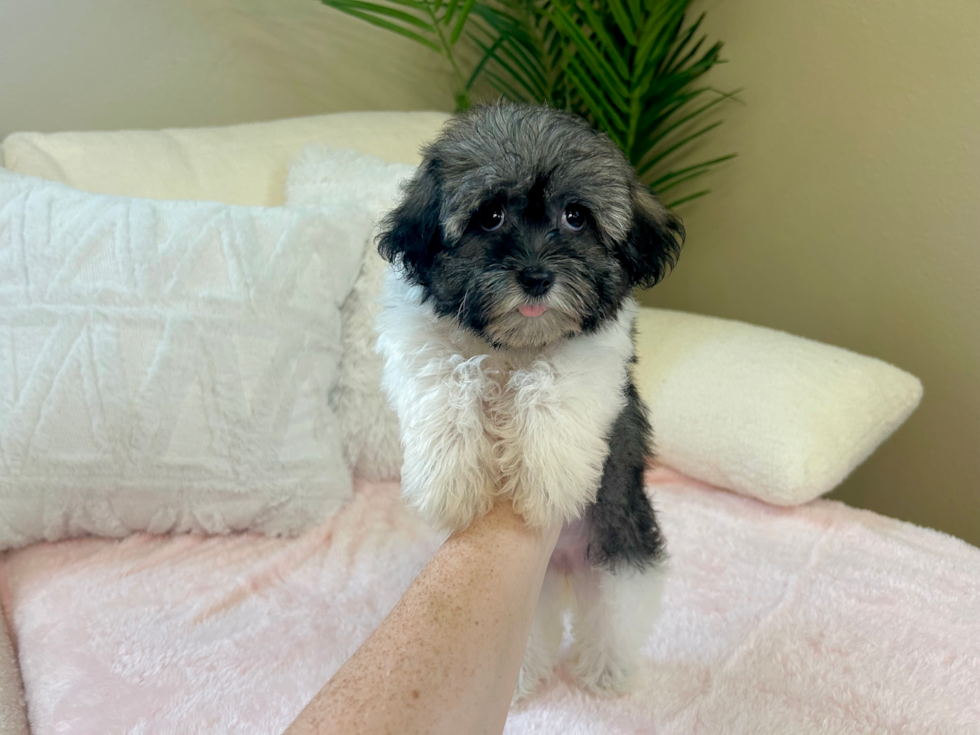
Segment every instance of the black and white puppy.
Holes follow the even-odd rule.
[[[506,497],[531,525],[565,524],[547,574],[515,697],[527,696],[554,671],[563,632],[562,578],[568,576],[573,592],[573,672],[584,688],[606,695],[625,691],[657,604],[665,554],[663,540],[643,485],[643,472],[651,452],[651,433],[644,406],[632,383],[634,287],[653,285],[676,262],[684,229],[638,179],[625,157],[612,141],[572,115],[544,107],[500,105],[477,108],[453,119],[429,147],[400,204],[386,217],[379,240],[380,253],[391,263],[378,328],[384,388],[398,415],[404,452],[403,496],[429,521],[445,529],[460,529],[490,508],[495,498]]]

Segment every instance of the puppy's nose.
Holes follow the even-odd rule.
[[[554,282],[554,274],[550,271],[546,269],[538,267],[524,269],[519,273],[518,278],[525,290],[531,295],[536,297],[544,295],[552,286]]]

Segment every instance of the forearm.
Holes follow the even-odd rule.
[[[451,733],[455,735],[502,732],[547,564],[558,530],[530,531],[507,503],[500,504],[465,530],[450,536],[381,625],[317,695],[288,730],[286,735],[404,733]]]

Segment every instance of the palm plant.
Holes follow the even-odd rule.
[[[583,116],[620,146],[642,179],[661,195],[704,175],[735,153],[676,168],[670,166],[722,121],[705,122],[711,110],[738,92],[724,93],[698,82],[720,59],[721,42],[709,45],[699,32],[704,13],[692,23],[685,23],[690,0],[392,0],[384,4],[359,0],[320,0],[327,5],[421,43],[447,59],[455,74],[457,110],[467,109],[477,81],[484,78],[500,94],[509,100],[545,103]],[[465,37],[482,52],[476,64],[464,74],[458,43]],[[672,200],[672,207],[710,192],[706,188]]]

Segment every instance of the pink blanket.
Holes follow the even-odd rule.
[[[662,470],[649,477],[674,562],[661,618],[645,647],[642,689],[628,698],[601,701],[584,695],[562,676],[509,718],[506,733],[937,733],[980,732],[980,550],[952,538],[825,500],[786,510],[718,491]],[[395,484],[360,484],[354,502],[325,526],[298,539],[280,540],[247,535],[220,538],[135,536],[123,541],[92,539],[39,545],[7,554],[2,599],[16,636],[34,734],[280,733],[307,701],[383,618],[439,543],[401,508]]]

